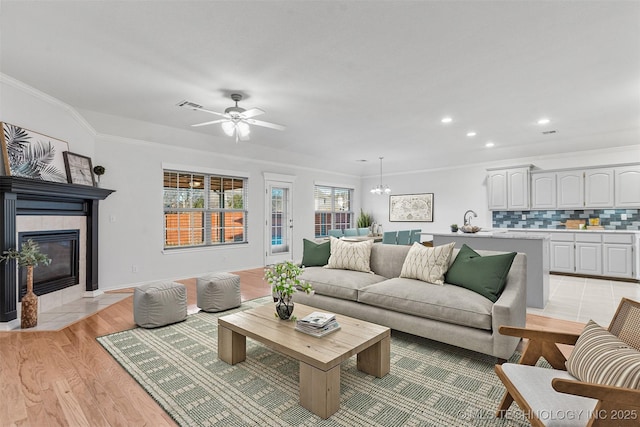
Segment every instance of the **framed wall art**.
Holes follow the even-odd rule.
[[[389,199],[389,222],[433,222],[433,211],[434,193],[423,193],[421,194],[391,195]]]
[[[69,183],[76,184],[95,186],[95,182],[91,158],[67,151],[63,153],[64,155],[64,162]]]
[[[63,153],[69,150],[66,142],[7,123],[2,122],[2,132],[0,136],[4,168],[4,174],[11,176],[29,178],[38,180],[60,182],[67,182]]]

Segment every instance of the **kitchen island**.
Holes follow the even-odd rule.
[[[446,233],[421,233],[433,236],[433,245],[438,246],[452,242],[456,243],[455,247],[459,248],[464,244],[475,250],[490,250],[508,252],[518,252],[525,253],[527,257],[527,307],[544,308],[549,298],[550,287],[549,282],[549,235],[545,233],[520,233],[503,230],[494,230],[475,233],[450,232]]]

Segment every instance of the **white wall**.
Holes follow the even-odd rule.
[[[302,259],[302,238],[314,239],[314,220],[313,187],[315,182],[331,182],[351,187],[360,192],[360,177],[301,168],[294,165],[265,162],[214,152],[209,148],[184,148],[184,146],[212,147],[203,135],[187,131],[171,130],[173,138],[166,138],[166,127],[116,118],[100,117],[100,125],[113,130],[114,134],[97,133],[78,112],[62,102],[0,73],[0,120],[27,128],[68,142],[70,151],[91,157],[94,165],[104,165],[107,173],[101,178],[100,187],[117,190],[100,204],[99,223],[99,288],[105,290],[126,287],[155,280],[193,277],[206,272],[236,270],[264,266],[265,215],[264,208],[264,172],[292,175],[296,177],[293,187],[293,218],[295,226],[293,245],[293,260]],[[248,244],[193,250],[180,250],[167,254],[163,253],[163,182],[162,163],[179,164],[200,168],[239,171],[249,174],[249,187]],[[137,265],[138,272],[133,274],[132,265]],[[354,209],[360,210],[357,200]],[[128,134],[135,135],[136,139],[131,139]]]
[[[399,222],[388,222],[389,197],[372,195],[368,193],[363,193],[362,204],[364,210],[373,214],[375,220],[383,225],[385,231],[420,228],[425,232],[444,232],[449,230],[450,224],[455,223],[462,225],[464,212],[470,208],[478,214],[478,218],[473,218],[472,223],[485,228],[492,227],[492,215],[488,208],[486,181],[487,168],[533,164],[534,168],[543,170],[640,162],[640,145],[629,147],[615,147],[615,141],[612,141],[609,148],[600,150],[579,152],[562,155],[546,156],[542,154],[535,157],[514,159],[486,164],[468,165],[463,167],[420,171],[401,174],[384,175],[383,181],[391,187],[393,194],[434,193],[434,221],[429,223]],[[366,190],[379,183],[380,176],[363,178],[362,188]]]

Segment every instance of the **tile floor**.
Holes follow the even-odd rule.
[[[544,309],[527,308],[527,313],[584,323],[592,319],[603,327],[607,327],[622,297],[626,297],[640,301],[640,284],[636,283],[567,276],[551,275],[550,284],[550,299]],[[95,298],[82,298],[47,312],[40,313],[38,325],[29,331],[58,330],[98,311],[108,306],[132,295],[131,293],[107,293]],[[198,310],[195,305],[189,305],[189,314]]]
[[[527,308],[527,313],[540,315],[548,317],[585,323],[591,319],[603,327],[607,327],[617,308],[621,298],[626,297],[640,302],[640,284],[628,282],[558,275],[551,274],[550,279],[550,298],[544,309]]]
[[[101,295],[93,298],[81,298],[47,311],[38,313],[38,322],[37,326],[28,329],[28,331],[54,331],[59,330],[101,310],[132,295],[132,293],[105,293]],[[19,323],[17,330],[20,329]]]

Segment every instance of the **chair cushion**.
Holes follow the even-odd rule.
[[[317,243],[303,238],[303,252],[302,265],[306,267],[315,266],[322,266],[327,265],[330,254],[330,242],[328,241],[321,243]]]
[[[372,284],[387,280],[382,276],[374,274],[347,270],[340,270],[326,269],[322,267],[307,267],[299,277],[312,285],[315,294],[327,296],[354,301],[357,301],[358,295],[358,290]]]
[[[358,292],[358,301],[365,304],[416,316],[479,329],[491,330],[492,324],[492,303],[485,298],[466,289],[445,284],[441,286],[428,285],[414,279],[394,278],[364,287]]]
[[[558,392],[552,387],[551,383],[554,378],[573,380],[577,379],[565,371],[518,364],[505,363],[501,365],[503,371],[513,385],[519,392],[532,409],[532,413],[538,417],[545,426],[550,426],[584,427],[593,413],[598,401],[594,399]]]
[[[415,279],[429,283],[442,285],[444,282],[444,276],[449,266],[449,263],[455,242],[435,247],[426,247],[416,242],[411,247],[404,261],[400,277],[404,278]]]
[[[373,244],[372,240],[368,240],[360,242],[348,242],[330,236],[330,246],[331,254],[329,258],[328,263],[324,268],[351,270],[365,272],[371,272],[370,267],[370,260],[371,248]]]
[[[623,342],[611,333],[590,320],[585,327],[577,341],[575,346],[566,363],[567,371],[582,381],[625,388],[640,389],[640,352]]]
[[[464,243],[453,263],[446,273],[445,281],[451,284],[467,288],[487,298],[492,302],[496,302],[504,289],[509,271],[517,252],[487,256],[482,256],[469,247]]]

